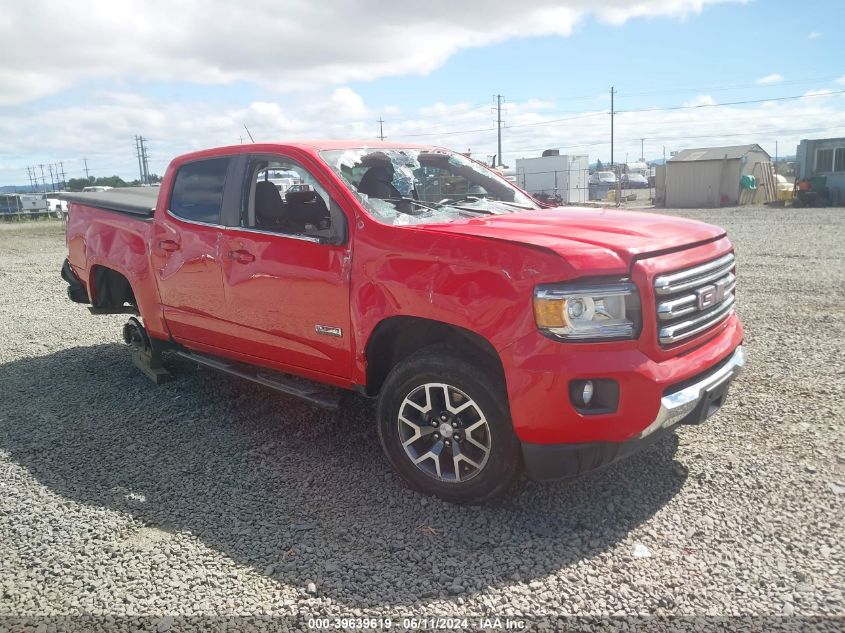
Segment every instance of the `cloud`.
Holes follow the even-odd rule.
[[[384,133],[391,141],[440,145],[463,151],[471,147],[474,156],[483,159],[496,152],[496,133],[489,105],[445,102],[422,104],[416,111],[402,113],[398,109],[376,108],[346,85],[310,95],[299,104],[267,99],[244,104],[153,99],[128,93],[99,93],[96,105],[63,105],[59,101],[45,109],[4,115],[0,109],[0,183],[26,183],[26,165],[62,161],[69,178],[83,175],[83,155],[96,176],[116,174],[128,179],[138,177],[133,135],[142,131],[147,138],[152,170],[161,175],[172,156],[202,148],[239,143],[245,123],[257,141],[308,138],[358,138],[371,145],[377,143],[379,114],[384,114]],[[615,160],[640,156],[640,138],[644,138],[646,158],[650,160],[683,148],[758,143],[773,153],[776,139],[783,156],[803,138],[845,135],[845,96],[821,91],[826,96],[740,106],[727,106],[619,113],[615,120]],[[512,165],[517,157],[538,156],[543,149],[559,147],[564,154],[583,154],[606,161],[610,159],[609,108],[572,112],[570,102],[554,103],[526,99],[508,103],[508,122],[502,133],[505,163]],[[334,108],[313,105],[335,101],[356,108],[356,116],[340,118]],[[713,103],[710,96],[701,94],[688,102],[688,106]]]
[[[756,84],[773,84],[782,82],[784,79],[780,74],[774,73],[760,78],[756,80]]]
[[[76,3],[73,10],[58,10],[54,0],[6,3],[0,23],[4,70],[0,72],[0,104],[24,103],[90,80],[113,78],[131,82],[150,80],[219,84],[246,81],[290,91],[400,75],[430,73],[460,49],[483,46],[517,37],[567,35],[590,14],[607,23],[620,24],[637,16],[682,16],[701,11],[706,4],[724,0],[607,0],[598,4],[590,0],[536,0],[528,4],[504,0],[429,0],[423,10],[409,10],[406,4],[379,0],[350,0],[342,2],[314,2],[310,0],[255,0],[247,4],[221,0],[184,0],[176,3],[165,0],[89,0]]]
[[[820,38],[823,36],[823,33],[817,31],[813,31],[809,33],[808,38],[810,40],[812,40]]]
[[[826,88],[821,89],[814,89],[806,91],[803,96],[806,97],[824,97],[831,96],[834,92],[833,90]]]
[[[684,102],[683,105],[687,107],[692,107],[708,105],[714,105],[716,102],[712,96],[708,95],[698,95],[691,100]]]
[[[835,80],[835,83],[841,85],[845,85],[845,76],[843,76]]]

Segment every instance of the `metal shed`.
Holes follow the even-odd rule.
[[[683,150],[667,161],[665,179],[665,206],[670,207],[688,208],[728,206],[754,202],[759,203],[774,200],[772,183],[773,169],[770,155],[757,144]],[[755,195],[742,195],[740,180],[743,175],[754,175],[759,187]]]
[[[819,176],[824,177],[829,199],[833,204],[840,204],[845,203],[845,138],[829,138],[825,139],[803,139],[798,146],[796,156],[797,176],[801,179],[808,179]]]

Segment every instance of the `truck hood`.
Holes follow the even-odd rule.
[[[587,271],[594,274],[627,272],[635,258],[658,252],[664,252],[716,240],[727,235],[722,228],[696,221],[665,215],[627,211],[572,207],[554,208],[495,216],[487,216],[441,225],[427,225],[427,229],[445,233],[468,235],[517,243],[548,249],[563,257],[576,271]]]

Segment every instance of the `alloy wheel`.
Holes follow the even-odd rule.
[[[471,480],[481,472],[487,463],[491,450],[491,435],[487,420],[479,405],[465,393],[454,386],[443,383],[426,383],[415,388],[405,397],[400,406],[397,421],[398,434],[406,455],[419,470],[438,481],[450,483],[462,483]]]

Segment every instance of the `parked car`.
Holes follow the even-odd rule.
[[[596,171],[590,177],[589,184],[596,185],[600,185],[598,184],[616,186],[616,176],[613,172],[607,171]]]
[[[639,173],[631,173],[622,175],[622,187],[630,189],[645,188],[649,188],[649,181],[645,176]]]
[[[338,387],[377,399],[376,432],[390,464],[411,487],[453,502],[479,502],[505,495],[524,474],[539,481],[566,478],[610,464],[675,431],[679,425],[700,423],[718,410],[744,363],[743,330],[735,311],[735,257],[724,229],[684,218],[605,209],[544,208],[484,164],[442,148],[383,143],[325,141],[317,143],[239,145],[183,155],[170,162],[156,199],[151,188],[120,189],[96,194],[68,194],[67,257],[62,270],[70,298],[103,313],[135,313],[122,331],[137,363],[156,383],[168,377],[163,351],[327,408],[339,408]],[[262,173],[291,169],[311,188],[281,193]],[[436,173],[456,190],[485,192],[445,199],[439,189],[420,194],[422,177]]]
[[[291,178],[283,177],[278,177],[274,178],[272,177],[267,179],[267,180],[275,185],[279,191],[283,193],[287,191],[292,186],[296,183],[295,179]]]
[[[286,190],[293,192],[309,192],[314,190],[310,184],[304,183],[297,183],[292,185]]]

